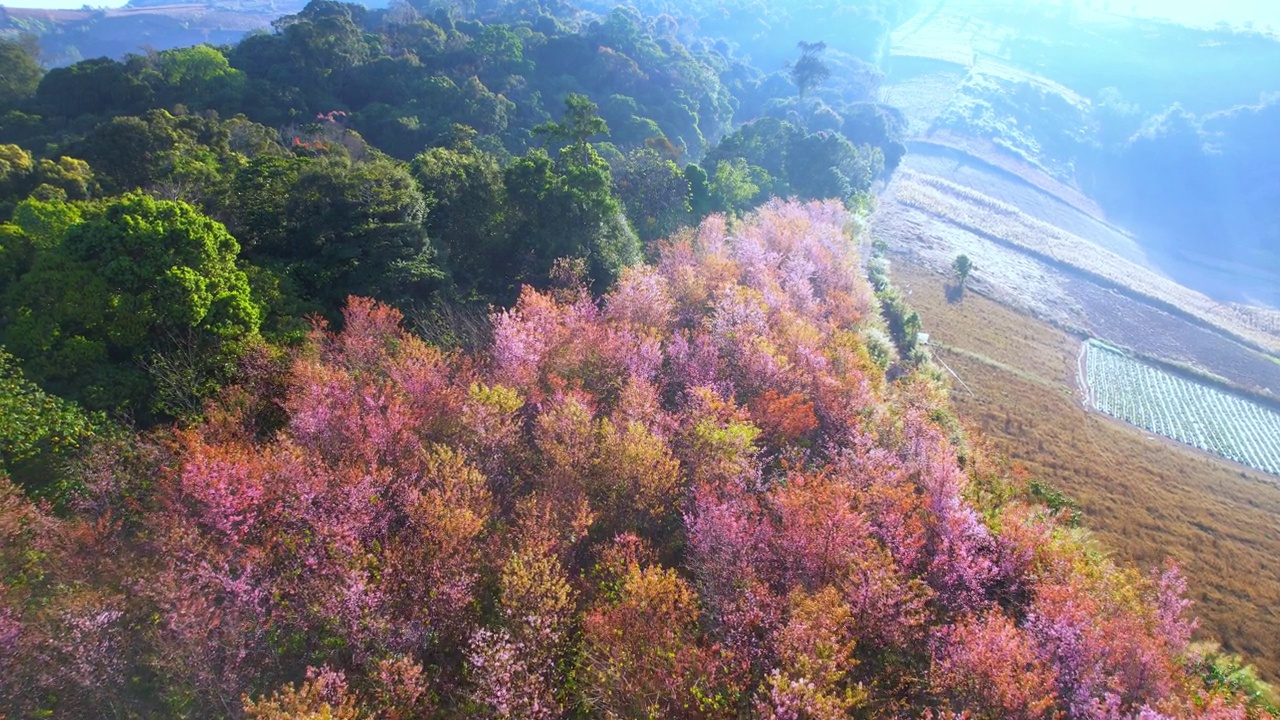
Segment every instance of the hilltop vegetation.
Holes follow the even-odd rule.
[[[4,43],[7,87],[1,114],[3,171],[0,338],[34,381],[91,409],[126,414],[144,425],[193,413],[231,375],[234,357],[259,338],[286,343],[299,337],[310,312],[336,319],[348,295],[375,296],[430,324],[445,306],[483,316],[487,303],[510,304],[524,284],[544,287],[557,258],[581,260],[592,289],[600,293],[653,241],[714,212],[743,213],[773,195],[858,201],[902,156],[892,113],[868,101],[869,88],[837,87],[802,104],[783,78],[783,96],[764,102],[785,72],[768,76],[697,41],[686,47],[669,17],[648,18],[620,7],[597,19],[570,8],[530,15],[510,5],[475,9],[478,20],[427,7],[380,11],[319,1],[231,47],[200,46],[82,63],[41,73],[21,44]],[[106,272],[124,242],[158,254],[126,275]],[[156,198],[151,232],[132,227],[136,213],[119,206],[139,190]],[[769,104],[775,116],[734,130],[734,106]],[[218,268],[235,266],[238,299],[231,301]],[[215,304],[234,303],[241,318],[228,325]],[[150,291],[161,275],[181,272],[165,281],[183,289]],[[74,240],[106,234],[118,240]]]
[[[230,47],[196,46],[41,70],[23,43],[0,41],[0,48],[0,372],[0,716],[221,718],[616,717],[1256,718],[1270,711],[1268,689],[1233,659],[1190,641],[1194,626],[1176,567],[1140,570],[1116,564],[1077,527],[1062,496],[1007,469],[951,413],[947,384],[918,339],[920,320],[877,262],[863,281],[864,220],[873,190],[903,159],[902,114],[873,102],[887,33],[911,3],[690,4],[682,11],[506,2],[399,4],[385,11],[321,0]],[[838,22],[847,30],[824,45],[820,33]]]
[[[997,717],[1243,717],[1250,699],[1208,671],[1218,661],[1191,647],[1180,578],[1172,568],[1149,578],[1112,564],[1045,510],[1036,508],[976,450],[950,439],[946,394],[939,380],[920,370],[889,383],[859,336],[880,324],[848,236],[850,220],[837,205],[770,205],[729,231],[719,216],[661,246],[654,266],[632,268],[598,301],[573,282],[546,294],[528,288],[513,309],[495,314],[491,349],[482,356],[443,352],[402,331],[398,312],[364,299],[348,303],[341,333],[316,327],[286,374],[266,373],[225,393],[199,425],[89,457],[74,517],[53,518],[5,484],[6,575],[24,579],[5,592],[5,700],[19,716],[44,708],[81,717],[108,703],[122,715],[247,716],[252,717],[586,716],[765,717],[911,716],[965,712]]]

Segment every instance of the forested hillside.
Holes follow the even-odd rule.
[[[775,195],[856,200],[903,155],[892,112],[868,101],[872,88],[829,83],[824,96],[801,99],[784,71],[768,75],[707,48],[683,45],[670,16],[647,18],[621,8],[593,20],[577,11],[535,15],[507,5],[481,21],[436,10],[429,20],[407,5],[384,11],[320,1],[231,48],[200,46],[114,60],[96,59],[42,73],[19,44],[5,44],[4,144],[4,243],[0,263],[4,344],[40,385],[96,411],[125,412],[143,424],[182,416],[231,375],[232,360],[253,337],[289,343],[315,311],[335,320],[348,295],[376,296],[426,323],[445,306],[483,315],[488,302],[511,303],[523,285],[543,286],[557,257],[582,259],[594,290],[604,290],[623,267],[640,259],[644,244],[714,212],[740,213]],[[761,122],[734,132],[743,102],[769,110]],[[136,247],[132,266],[108,278],[103,273],[125,247]]]
[[[1212,658],[1193,647],[1176,569],[1149,576],[1113,565],[1048,510],[1026,504],[1019,484],[957,435],[940,378],[921,368],[889,382],[872,352],[880,321],[850,243],[851,219],[837,204],[772,204],[733,226],[719,215],[655,248],[656,264],[630,268],[599,300],[571,275],[549,293],[526,289],[513,309],[494,314],[491,345],[482,355],[443,351],[402,330],[400,313],[369,300],[349,301],[340,333],[316,326],[282,373],[261,353],[245,359],[245,376],[187,429],[101,443],[83,460],[70,514],[53,516],[5,483],[4,698],[18,717],[49,707],[66,716],[147,715],[286,717],[737,717],[917,716],[928,709],[946,717],[1245,717],[1248,698]]]
[[[232,46],[182,48],[42,70],[26,43],[0,41],[0,409],[0,717],[223,718],[631,717],[1254,718],[1274,711],[1267,688],[1238,660],[1190,639],[1195,626],[1178,569],[1118,565],[1077,526],[1069,500],[1011,469],[954,418],[946,378],[917,340],[921,322],[866,249],[865,210],[904,154],[901,114],[874,101],[886,35],[909,2],[801,3],[786,11],[748,3],[645,4],[636,9],[550,3],[399,4],[386,11],[319,0]]]

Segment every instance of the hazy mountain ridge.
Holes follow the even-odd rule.
[[[1041,11],[998,4],[970,14],[965,3],[943,2],[895,30],[885,98],[891,102],[914,91],[911,84],[962,74],[960,82],[935,86],[933,106],[915,110],[912,130],[923,138],[944,129],[994,144],[1005,154],[1092,195],[1112,222],[1128,227],[1148,253],[1152,267],[1197,290],[1226,301],[1280,303],[1280,258],[1274,236],[1277,187],[1265,169],[1274,166],[1276,145],[1266,134],[1278,126],[1272,97],[1280,64],[1280,42],[1263,32],[1191,29],[1167,23],[1082,14],[1052,22]],[[950,66],[916,70],[909,63],[924,56]]]
[[[165,50],[204,43],[219,45],[237,42],[248,32],[269,28],[272,21],[284,14],[299,11],[306,3],[245,0],[241,2],[136,2],[117,8],[68,10],[0,7],[0,37],[33,36],[39,44],[41,62],[50,67],[67,65],[80,60],[105,56],[115,58],[148,50]]]

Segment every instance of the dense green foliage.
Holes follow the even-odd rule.
[[[1,306],[4,344],[23,361],[29,375],[47,389],[93,409],[174,414],[172,391],[206,398],[224,378],[238,346],[259,331],[260,314],[243,271],[237,267],[238,244],[223,227],[183,202],[158,201],[142,194],[132,194],[91,209],[84,219],[69,217],[61,236],[36,252],[30,269],[6,289]],[[178,352],[197,357],[196,367],[185,367],[179,388],[156,387],[157,378],[148,374],[147,366],[163,365]]]
[[[363,295],[431,316],[439,303],[480,308],[514,302],[521,286],[550,287],[553,268],[579,273],[594,291],[603,291],[655,241],[714,212],[741,214],[776,195],[857,202],[902,156],[895,115],[817,73],[806,80],[807,97],[801,105],[780,66],[770,77],[711,39],[681,30],[670,18],[617,7],[593,16],[567,6],[526,8],[504,3],[460,8],[400,5],[388,11],[320,0],[229,47],[200,46],[85,61],[42,73],[21,42],[2,46],[7,87],[0,100],[0,162],[0,336],[41,387],[96,409],[127,413],[141,422],[198,414],[200,403],[231,376],[235,356],[260,332],[273,341],[294,342],[311,312],[336,320],[349,295]],[[119,272],[120,252],[139,253],[127,277]],[[874,23],[864,30],[881,38],[888,26]]]
[[[23,47],[20,43],[10,40],[0,40],[0,107],[11,107],[26,100],[34,94],[43,74],[43,69],[31,52],[29,47]]]
[[[46,460],[74,451],[85,440],[92,436],[94,427],[88,415],[74,404],[45,392],[24,376],[16,358],[0,347],[0,473],[7,469],[12,471],[23,463],[38,460]]]

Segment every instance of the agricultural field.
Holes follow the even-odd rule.
[[[936,133],[927,140],[911,141],[901,167],[923,175],[934,176],[964,187],[980,189],[983,194],[1016,208],[1031,217],[1089,241],[1132,262],[1141,264],[1147,262],[1143,249],[1131,235],[1099,218],[1104,216],[1101,208],[1074,189],[1011,159],[999,164],[1001,159],[976,146],[984,143],[968,137],[952,135],[942,138]]]
[[[999,201],[973,189],[933,176],[904,169],[895,175],[889,199],[1042,258],[1086,274],[1142,299],[1177,310],[1198,322],[1213,327],[1229,336],[1280,358],[1280,336],[1240,311],[1179,284],[1137,263],[1126,260],[1080,237],[1028,216],[1018,208]]]
[[[1083,347],[1083,370],[1088,402],[1097,410],[1163,436],[1280,477],[1280,413],[1249,400],[1165,371],[1132,358],[1099,342],[1089,340]]]
[[[982,265],[963,298],[958,301],[948,292],[952,279],[946,263],[935,270],[891,249],[893,280],[920,314],[934,353],[964,381],[954,385],[953,398],[962,421],[979,428],[1014,465],[1078,502],[1092,535],[1116,556],[1145,568],[1159,568],[1166,558],[1173,557],[1188,575],[1192,612],[1201,619],[1200,638],[1219,638],[1226,650],[1247,654],[1270,682],[1280,680],[1280,500],[1280,482],[1273,476],[1173,441],[1154,441],[1149,432],[1083,406],[1078,389],[1081,337],[977,292],[973,283],[990,263]]]
[[[900,109],[907,120],[906,136],[912,138],[926,136],[938,116],[950,105],[955,94],[967,75],[967,69],[960,65],[928,59],[894,57],[890,63],[891,70],[887,81],[881,90],[880,101]]]

